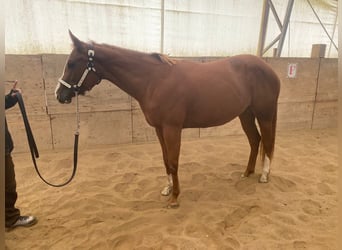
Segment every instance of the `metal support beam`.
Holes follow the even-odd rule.
[[[161,0],[161,27],[160,44],[160,53],[164,53],[164,33],[165,25],[164,27],[165,23],[164,24],[165,20],[165,0]]]
[[[314,9],[310,1],[308,0],[307,1],[311,8],[314,14],[321,25],[323,29],[333,45],[334,45],[335,48],[338,52],[338,48],[337,46],[334,42],[332,38],[329,34],[324,25],[320,19],[318,15]]]
[[[277,23],[280,30],[283,28],[283,27],[279,18],[276,10],[274,6],[272,1],[269,1],[269,5],[271,9]]]
[[[268,0],[264,0],[262,12],[262,17],[260,29],[259,40],[258,44],[257,53],[258,56],[262,56],[265,44],[265,39],[267,31],[268,20],[269,14],[269,7]]]
[[[276,57],[280,57],[285,39],[288,26],[294,2],[294,0],[288,0],[288,4],[286,12],[283,23],[282,25],[278,16],[275,8],[273,4],[272,0],[264,0],[262,14],[261,26],[260,29],[258,46],[257,51],[257,55],[260,56],[264,55],[278,40],[278,46],[276,52]],[[265,40],[267,32],[267,28],[269,15],[269,10],[271,9],[281,33],[271,42],[271,44],[265,47]]]
[[[280,57],[282,50],[285,39],[288,26],[292,10],[293,6],[294,0],[289,0],[286,12],[283,23],[283,26],[281,32],[281,36],[280,36],[277,50],[276,57]]]
[[[331,36],[332,40],[330,43],[328,53],[329,54],[327,54],[329,58],[330,56],[331,49],[332,45],[332,42],[334,38],[337,24],[338,18],[338,11],[336,11],[334,24],[332,34]],[[337,49],[338,51],[338,48]]]

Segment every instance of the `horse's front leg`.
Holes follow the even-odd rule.
[[[161,195],[165,196],[169,196],[170,195],[172,191],[173,185],[172,175],[168,167],[167,161],[167,157],[166,146],[164,140],[162,129],[160,127],[156,127],[158,128],[155,128],[157,136],[159,140],[161,146],[163,157],[164,164],[166,171],[167,176],[168,178],[168,182],[166,186],[162,189],[161,194]]]
[[[172,178],[172,182],[171,179],[169,185],[172,184],[172,191],[171,196],[169,200],[169,207],[175,208],[179,206],[177,199],[180,192],[178,176],[178,166],[180,150],[181,140],[181,128],[173,126],[163,126],[161,129],[163,141],[162,146],[163,150],[164,162],[168,173]]]

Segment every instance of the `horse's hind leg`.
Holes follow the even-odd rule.
[[[262,141],[263,147],[262,153],[263,167],[261,176],[259,180],[259,181],[263,183],[267,183],[270,171],[270,167],[271,161],[273,155],[275,136],[275,123],[276,117],[271,117],[269,118],[261,118],[257,120],[259,124],[262,137]]]
[[[255,169],[256,161],[259,149],[259,145],[261,137],[256,126],[255,121],[255,117],[251,110],[248,107],[239,117],[242,127],[244,131],[248,138],[249,143],[251,148],[248,164],[245,173],[241,176],[243,177],[247,177],[251,174],[254,173]]]

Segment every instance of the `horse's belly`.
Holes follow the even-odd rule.
[[[219,126],[229,122],[235,118],[236,118],[236,116],[225,119],[211,120],[188,120],[184,122],[183,127],[184,128],[206,128],[210,127]]]
[[[213,107],[209,106],[203,107],[201,109],[189,111],[186,116],[183,127],[186,128],[198,128],[196,127],[203,128],[217,126],[222,125],[229,122],[241,114],[248,106],[244,106],[238,105],[233,108],[228,106],[222,107]]]

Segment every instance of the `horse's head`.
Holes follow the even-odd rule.
[[[76,92],[79,94],[84,94],[85,92],[90,90],[97,84],[101,81],[101,78],[96,70],[95,63],[95,52],[92,45],[82,42],[69,31],[70,36],[73,43],[74,47],[72,51],[67,60],[62,77],[58,81],[58,83],[55,92],[56,97],[60,103],[71,103],[72,96],[73,98]]]

